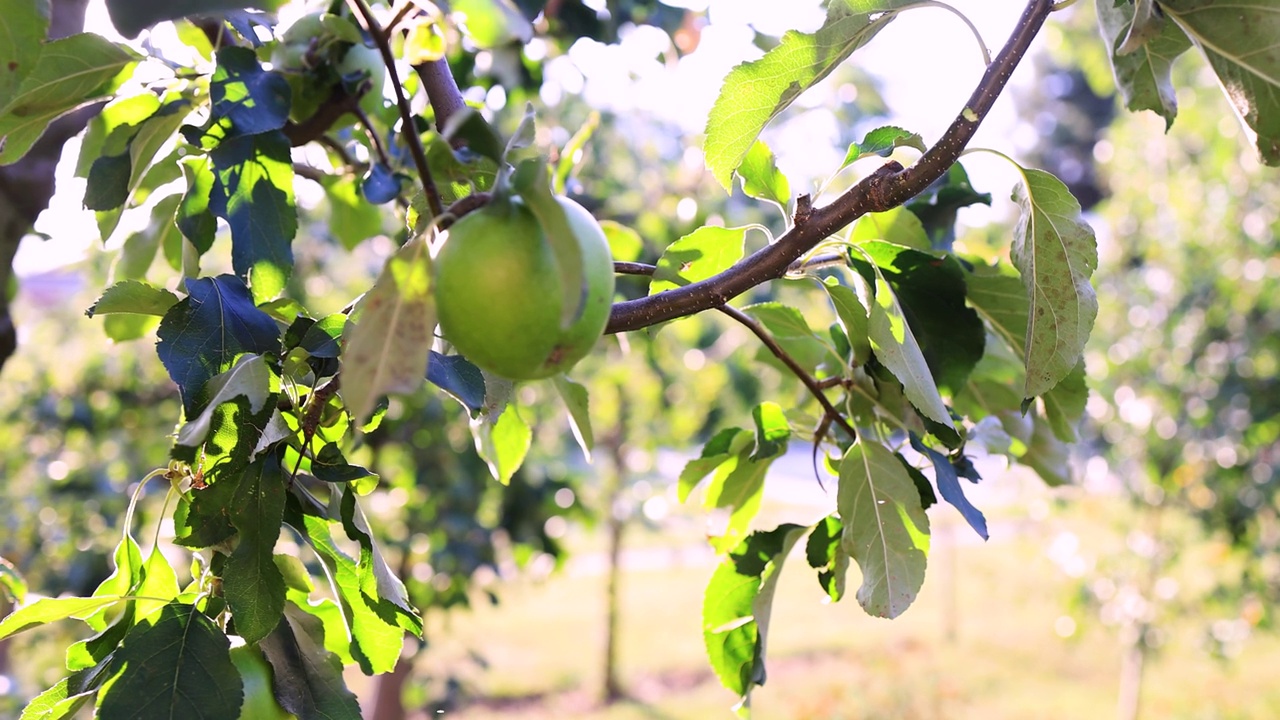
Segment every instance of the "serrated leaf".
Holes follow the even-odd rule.
[[[341,394],[352,417],[360,424],[368,417],[382,394],[412,392],[420,386],[427,371],[436,322],[435,304],[431,290],[431,260],[425,237],[418,236],[407,243],[389,259],[374,286],[360,301],[345,334],[345,346],[342,358],[342,379]]]
[[[742,707],[749,707],[751,689],[766,681],[765,659],[771,610],[778,577],[792,547],[809,528],[787,523],[767,532],[755,532],[738,544],[716,569],[704,593],[702,619],[704,642],[711,666],[724,686],[742,698]]]
[[[341,660],[324,647],[325,632],[320,620],[289,603],[285,608],[284,619],[259,645],[273,672],[273,686],[277,700],[284,709],[302,718],[324,718],[334,720],[357,720],[361,717],[359,704],[354,694],[347,688],[343,679]]]
[[[239,539],[235,549],[225,562],[222,576],[224,593],[238,634],[249,643],[255,643],[268,635],[280,622],[284,606],[286,590],[283,576],[274,561],[273,552],[282,525],[285,500],[284,477],[276,454],[269,454],[251,464],[245,471],[237,487],[230,510],[230,520],[237,530]]]
[[[786,32],[780,43],[760,59],[738,65],[727,75],[708,118],[704,151],[707,166],[726,191],[732,190],[732,177],[766,125],[805,91],[823,79],[856,50],[872,39],[895,15],[891,10],[910,3],[905,0],[842,0],[830,4],[824,25],[814,33]]]
[[[947,456],[926,445],[916,436],[911,434],[911,447],[929,459],[935,470],[935,482],[943,499],[957,509],[966,521],[983,540],[990,539],[985,516],[965,496],[955,468]]]
[[[34,66],[23,79],[15,94],[8,96],[0,110],[0,165],[7,165],[20,159],[40,137],[50,122],[84,103],[109,95],[122,83],[138,59],[131,50],[90,33],[80,33],[48,42],[43,45]]]
[[[920,505],[919,496],[912,482],[892,453],[884,447],[863,437],[846,453],[840,464],[837,504],[843,524],[842,547],[859,564],[863,577],[856,595],[859,602],[870,615],[894,619],[907,609],[915,599],[923,583],[929,546],[929,521]]]
[[[93,666],[74,672],[31,700],[24,709],[18,720],[62,720],[75,717],[80,708],[90,701],[107,678],[107,669],[113,656],[109,655],[103,661]]]
[[[1280,53],[1276,53],[1276,38],[1280,36],[1280,17],[1274,0],[1239,0],[1229,3],[1210,3],[1203,0],[1157,0],[1160,7],[1202,51],[1217,75],[1227,97],[1254,136],[1263,162],[1271,166],[1280,165]]]
[[[195,14],[218,14],[247,7],[253,7],[271,11],[283,4],[282,0],[106,0],[111,20],[121,35],[131,38],[150,26],[162,21],[180,18]]]
[[[1058,385],[1043,395],[1046,417],[1055,437],[1065,443],[1075,443],[1078,439],[1076,427],[1083,417],[1088,399],[1088,388],[1086,382],[1084,362],[1083,358],[1076,366]]]
[[[270,300],[279,294],[292,273],[294,259],[291,244],[297,229],[297,216],[293,186],[294,178],[289,140],[279,131],[228,138],[209,154],[215,179],[209,197],[208,210],[226,221],[230,227],[232,243],[232,263],[236,274],[250,283],[256,301]]]
[[[387,564],[376,541],[373,537],[366,518],[351,487],[342,488],[341,511],[342,523],[347,536],[360,545],[360,557],[357,563],[357,572],[362,592],[366,597],[375,599],[379,607],[393,606],[396,621],[399,626],[421,637],[422,620],[409,598],[407,590],[404,585]],[[386,620],[391,620],[385,612],[381,615]]]
[[[746,228],[725,228],[705,226],[675,241],[665,249],[658,261],[657,267],[649,286],[650,295],[690,284],[710,277],[728,268],[743,257]]]
[[[210,81],[211,114],[214,119],[226,118],[230,120],[236,134],[245,135],[263,133],[283,128],[289,117],[292,92],[288,81],[283,74],[266,70],[260,65],[254,52],[248,48],[231,45],[219,48],[216,55],[217,67]]]
[[[591,455],[594,445],[594,436],[589,413],[589,399],[587,389],[583,386],[570,380],[561,374],[553,378],[553,382],[568,411],[571,429],[588,462],[591,462]]]
[[[860,247],[855,247],[856,252],[864,255],[874,279],[874,301],[869,309],[868,335],[875,357],[902,383],[904,392],[913,405],[928,418],[949,428],[955,429],[924,356],[894,292],[872,256]]]
[[[106,595],[87,598],[72,597],[62,598],[41,598],[19,608],[0,620],[0,639],[53,622],[74,617],[87,616],[102,608],[121,602],[123,596],[115,595]]]
[[[1150,37],[1137,48],[1129,52],[1122,52],[1132,26],[1134,7],[1127,4],[1118,6],[1110,0],[1097,0],[1097,10],[1103,39],[1107,47],[1117,88],[1127,109],[1131,111],[1151,110],[1165,118],[1167,128],[1171,126],[1177,114],[1176,90],[1172,83],[1171,68],[1175,59],[1191,47],[1191,41],[1176,23],[1165,21],[1154,37]]]
[[[511,478],[523,463],[532,442],[532,431],[513,406],[509,407],[497,417],[495,421],[483,416],[471,420],[471,428],[479,455],[484,459],[493,477],[505,485],[509,484]]]
[[[112,666],[117,675],[101,696],[98,716],[103,720],[172,720],[177,717],[195,720],[237,720],[243,700],[242,682],[229,656],[229,642],[225,634],[194,606],[174,602],[164,606],[153,626],[130,633],[115,655]]]
[[[1098,305],[1090,278],[1097,265],[1097,247],[1092,229],[1081,220],[1079,204],[1060,180],[1041,170],[1023,169],[1024,183],[1015,191],[1014,198],[1022,209],[1011,250],[1011,257],[1021,276],[1029,302],[1028,323],[1024,354],[1027,371],[1024,398],[1038,396],[1053,388],[1074,368],[1080,358],[1096,317]]]
[[[777,160],[773,153],[763,141],[756,140],[747,153],[737,171],[742,181],[743,193],[750,197],[767,200],[775,203],[785,211],[791,201],[791,192],[788,178],[777,168]]]
[[[427,380],[454,398],[467,409],[472,418],[477,417],[485,407],[486,387],[484,375],[480,369],[460,355],[444,355],[431,351],[426,374]]]
[[[229,509],[238,484],[236,478],[227,478],[222,481],[211,484],[202,489],[191,489],[189,499],[184,498],[179,504],[174,516],[175,532],[175,543],[183,547],[196,548],[212,547],[228,539],[236,532],[229,519]]]
[[[188,418],[196,416],[203,407],[202,394],[206,384],[212,377],[230,368],[236,357],[243,353],[280,353],[279,331],[273,319],[255,306],[246,286],[240,279],[230,275],[221,275],[213,278],[189,278],[185,281],[188,297],[171,307],[161,322],[158,333],[157,353],[170,376],[178,384]]]
[[[118,313],[164,316],[174,304],[179,301],[176,295],[166,289],[156,287],[144,282],[135,280],[125,280],[112,285],[102,295],[85,313],[89,317]]]
[[[860,142],[852,143],[847,150],[846,155],[840,166],[841,169],[862,158],[873,155],[888,158],[897,147],[909,147],[917,149],[923,153],[926,149],[923,140],[920,135],[895,126],[883,126],[874,129],[866,134]]]

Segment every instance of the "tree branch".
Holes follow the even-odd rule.
[[[444,212],[441,197],[432,177],[423,147],[412,112],[395,68],[395,59],[387,36],[377,21],[365,0],[349,0],[364,20],[366,28],[377,46],[391,79],[403,127],[401,135],[406,139],[433,216],[439,216]]]
[[[936,181],[954,164],[997,99],[1051,11],[1052,0],[1030,0],[1009,39],[988,68],[968,102],[944,134],[912,167],[904,169],[897,162],[888,162],[831,203],[798,216],[796,224],[778,240],[711,278],[655,295],[617,303],[613,307],[606,333],[626,332],[722,306],[731,299],[763,283],[784,276],[789,266],[827,237],[834,234],[868,212],[885,211],[901,205]]]
[[[431,105],[435,119],[437,131],[443,135],[445,125],[449,118],[465,107],[465,102],[448,65],[447,59],[441,58],[438,60],[413,66],[419,77]],[[458,138],[459,143],[465,142]]]
[[[759,322],[732,306],[724,305],[716,309],[749,329],[804,385],[824,409],[829,417],[846,432],[852,440],[857,440],[858,436],[857,432],[830,402],[823,392],[819,383],[771,336]]]

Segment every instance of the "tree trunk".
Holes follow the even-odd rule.
[[[607,480],[604,502],[608,535],[606,605],[606,629],[602,694],[605,704],[611,704],[626,696],[619,677],[618,668],[620,618],[620,562],[626,519],[621,512],[621,500],[625,485],[625,473],[622,420],[607,444],[612,466],[612,474]]]
[[[101,103],[89,106],[56,120],[23,158],[15,163],[0,168],[0,370],[16,349],[16,329],[10,314],[9,289],[13,280],[12,263],[20,242],[30,230],[38,215],[47,207],[54,192],[56,166],[66,142],[82,130],[87,123],[102,107]],[[54,39],[82,32],[87,0],[52,0],[48,38]]]
[[[402,656],[396,666],[391,672],[377,676],[374,682],[374,697],[371,711],[368,716],[369,720],[405,720],[407,714],[403,702],[403,688],[413,673],[414,655]]]

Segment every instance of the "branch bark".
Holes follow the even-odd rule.
[[[906,169],[892,160],[827,205],[797,216],[797,223],[779,239],[711,278],[658,294],[614,304],[606,333],[626,332],[723,306],[731,299],[767,281],[782,277],[793,263],[823,240],[869,212],[881,212],[901,205],[941,177],[954,164],[997,99],[1051,11],[1052,0],[1029,0],[1010,38],[984,74],[967,103],[943,135],[914,165]]]

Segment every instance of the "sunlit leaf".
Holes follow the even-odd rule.
[[[699,457],[689,461],[683,469],[678,480],[678,501],[685,502],[693,489],[711,472],[734,456],[749,444],[752,437],[750,433],[739,428],[726,428],[721,430],[705,444]]]
[[[750,460],[760,460],[785,454],[791,434],[791,430],[782,408],[778,404],[766,401],[756,406],[751,413],[756,425],[755,438],[755,446],[750,456]]]
[[[732,177],[766,125],[805,91],[823,79],[856,50],[872,39],[895,15],[890,10],[909,4],[906,0],[840,0],[830,4],[824,25],[814,33],[787,32],[779,43],[760,59],[738,65],[727,76],[708,118],[704,151],[707,166],[725,190],[732,190]]]
[[[1027,372],[1024,396],[1029,398],[1043,394],[1059,383],[1077,364],[1093,326],[1099,304],[1089,280],[1098,263],[1097,248],[1092,229],[1081,220],[1079,204],[1060,180],[1041,170],[1023,169],[1024,183],[1015,191],[1014,198],[1022,209],[1010,254],[1020,273],[1029,302],[1028,321],[1024,354]]]
[[[867,309],[852,289],[839,283],[838,278],[830,277],[824,280],[824,288],[827,292],[836,311],[852,353],[854,366],[865,364],[870,359],[871,345],[868,334],[869,316]]]
[[[170,308],[161,322],[158,333],[157,353],[169,374],[179,387],[188,417],[195,417],[203,406],[202,393],[208,380],[229,368],[241,353],[278,353],[280,349],[279,330],[270,316],[255,307],[246,287],[240,279],[230,275],[221,275],[213,278],[188,278],[185,282],[189,296]]]
[[[341,394],[352,417],[359,423],[368,418],[381,395],[412,392],[420,387],[427,369],[436,322],[434,301],[430,291],[431,261],[425,236],[418,236],[407,243],[388,260],[374,286],[360,301],[345,332],[345,347],[342,357],[342,377]]]
[[[164,606],[154,624],[129,634],[114,657],[113,669],[117,674],[100,699],[98,716],[104,720],[171,720],[176,717],[194,720],[237,720],[243,700],[242,681],[230,659],[228,639],[225,634],[194,606],[174,602]]]
[[[832,353],[830,348],[809,326],[803,315],[798,309],[776,302],[766,302],[743,307],[743,312],[758,320],[793,359],[808,371],[812,371],[821,363],[825,361],[837,367],[841,365],[841,360]]]
[[[283,577],[273,558],[273,550],[280,533],[285,502],[285,482],[277,454],[271,453],[257,460],[246,469],[238,485],[230,511],[230,519],[238,533],[238,544],[223,566],[223,589],[237,631],[250,644],[265,637],[279,624],[283,610],[286,590]]]
[[[231,45],[217,51],[217,67],[210,82],[210,96],[213,118],[230,118],[236,134],[251,134],[264,133],[282,128],[288,120],[292,93],[288,82],[283,74],[266,70],[260,65],[254,52],[248,48]]]
[[[28,588],[25,580],[10,561],[0,556],[0,589],[8,599],[17,604],[21,604],[25,599]]]
[[[372,535],[366,518],[351,487],[342,488],[341,511],[342,523],[347,536],[360,545],[360,557],[357,563],[357,571],[362,593],[368,598],[375,599],[384,620],[390,620],[393,613],[399,626],[419,636],[422,630],[422,620],[409,598],[405,586],[388,565],[376,541]]]
[[[463,26],[467,35],[481,48],[492,48],[512,42],[522,44],[526,43],[532,38],[533,28],[513,3],[509,0],[454,0],[451,4],[452,9],[461,15]]]
[[[107,678],[107,671],[111,658],[110,654],[100,663],[74,672],[31,700],[17,720],[63,720],[75,717],[80,708],[90,701]]]
[[[862,572],[862,583],[856,595],[859,602],[870,615],[891,618],[898,617],[915,599],[923,583],[929,544],[929,521],[920,505],[919,494],[900,464],[888,449],[864,437],[846,453],[840,464],[837,504],[843,524],[842,547],[858,564]]]
[[[637,260],[641,255],[644,249],[644,242],[635,230],[611,220],[604,220],[599,223],[609,243],[611,255],[615,261],[632,262]]]
[[[40,137],[51,121],[85,103],[109,95],[127,78],[138,58],[131,50],[92,33],[82,33],[44,43],[34,67],[25,76],[15,93],[4,98],[0,107],[0,165],[7,165],[20,159]],[[29,19],[22,22],[22,27],[31,27]]]
[[[110,286],[102,295],[85,313],[89,317],[118,313],[138,314],[164,316],[172,306],[178,302],[178,297],[167,289],[159,288],[138,280],[125,280]]]
[[[867,133],[862,141],[850,144],[840,168],[846,167],[859,159],[873,155],[888,158],[897,147],[911,147],[923,152],[926,148],[920,135],[895,126],[881,126]]]
[[[702,619],[704,641],[711,667],[724,686],[741,697],[743,706],[748,708],[751,689],[766,682],[765,659],[768,631],[777,579],[790,550],[809,528],[787,523],[767,532],[759,531],[742,540],[717,567],[704,593]]]
[[[513,406],[508,408],[492,421],[487,414],[472,420],[471,427],[478,453],[486,462],[493,477],[504,484],[508,484],[512,476],[523,463],[532,442],[532,431]]]
[[[330,213],[327,225],[328,230],[346,250],[350,250],[366,240],[381,233],[383,217],[381,211],[362,197],[358,183],[353,176],[327,176],[321,182],[325,188]]]
[[[932,245],[921,221],[915,214],[900,206],[889,211],[866,214],[857,221],[850,235],[850,241],[857,243],[879,240],[919,250],[929,250]]]
[[[756,140],[747,153],[737,171],[742,181],[743,191],[747,196],[773,202],[786,211],[791,199],[791,192],[788,178],[778,169],[776,158],[773,153],[763,141]]]
[[[41,598],[19,608],[0,620],[0,639],[10,636],[23,631],[68,618],[87,616],[101,608],[116,604],[122,600],[121,596],[104,595],[87,598],[72,597],[62,598]]]
[[[175,222],[183,235],[201,255],[210,249],[214,240],[217,223],[216,218],[210,210],[210,198],[215,182],[212,159],[204,155],[195,155],[183,159],[182,167],[187,186],[177,211]]]
[[[311,461],[311,472],[319,481],[337,483],[348,483],[374,474],[364,467],[349,464],[337,444],[329,443],[322,448]]]
[[[553,378],[553,382],[569,413],[570,424],[575,438],[589,463],[591,459],[591,455],[594,445],[594,436],[589,413],[589,401],[587,389],[583,386],[570,380],[562,374]]]

